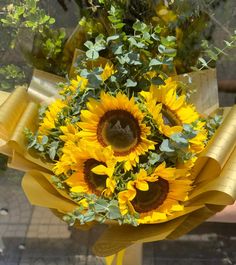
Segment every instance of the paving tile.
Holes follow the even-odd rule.
[[[28,230],[28,225],[26,224],[23,225],[19,224],[20,225],[14,224],[16,225],[8,225],[8,227],[4,235],[6,237],[20,237],[24,238],[26,234],[27,228]]]
[[[57,225],[39,224],[40,225],[35,224],[31,225],[31,223],[28,228],[28,231],[26,237],[29,238],[49,238],[47,239],[54,238],[63,239],[72,237],[71,236],[71,232],[68,230],[68,226],[66,224],[62,225]]]
[[[105,262],[103,258],[97,257],[90,255],[88,255],[86,260],[86,264],[91,265],[89,264],[93,265],[91,264],[98,265],[105,265]]]
[[[16,224],[27,224],[31,218],[31,214],[32,206],[28,202],[22,190],[21,185],[21,177],[23,173],[12,169],[8,169],[8,170],[0,172],[0,209],[4,208],[8,209],[8,214],[5,216],[0,215],[0,225],[9,224],[7,225]]]
[[[105,227],[104,225],[100,225],[95,227],[89,231],[88,232],[88,254],[91,255],[93,254],[92,249],[92,247],[96,241],[102,233],[104,231]]]
[[[28,230],[26,237],[29,238],[70,238],[71,234],[71,233],[68,229],[68,225],[55,216],[49,209],[45,208],[38,207],[34,207],[31,220],[29,225]]]
[[[147,243],[143,245],[143,265],[154,265],[154,244],[152,243]]]
[[[154,265],[236,265],[235,260],[229,261],[230,260],[220,259],[182,259],[159,259],[157,258],[153,261],[155,262]]]
[[[212,239],[206,235],[199,237],[199,240],[196,240],[197,237],[193,237],[189,236],[189,240],[183,240],[167,241],[169,240],[158,242],[153,243],[155,252],[154,255],[154,264],[182,264],[180,263],[189,265],[206,264],[231,264],[235,264],[236,258],[236,245],[234,240],[230,240],[230,237],[220,236]],[[147,246],[144,246],[144,261],[145,259],[145,250]],[[184,259],[188,259],[189,261],[187,264]],[[195,240],[191,240],[192,237]],[[202,237],[205,240],[201,240]]]
[[[236,104],[236,94],[234,93],[228,93],[220,92],[219,95],[219,105],[222,106],[226,107],[227,106],[231,106],[235,104]],[[236,66],[235,64],[235,68],[236,70]]]
[[[97,263],[96,264],[95,259],[90,260],[94,263],[86,263],[87,261],[87,257],[85,256],[78,255],[76,256],[68,256],[58,258],[56,257],[50,257],[38,258],[40,257],[34,258],[22,258],[19,263],[19,265],[104,265],[101,263]]]

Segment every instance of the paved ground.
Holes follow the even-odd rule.
[[[96,265],[103,265],[103,260],[92,255],[91,247],[99,234],[102,228],[97,228],[87,232],[69,229],[66,225],[58,219],[47,209],[36,207],[32,207],[28,202],[20,186],[22,173],[11,169],[0,171],[0,265]],[[143,265],[223,265],[232,264],[236,265],[236,224],[228,224],[204,223],[200,227],[189,234],[175,241],[167,241],[144,244]],[[52,15],[57,17],[58,26],[65,24],[72,29],[75,25],[75,16],[78,11],[73,1],[66,1],[70,12],[65,13],[56,0],[44,0],[40,2],[47,6]],[[218,80],[236,79],[236,63],[235,52],[226,60],[221,60],[218,65]],[[219,9],[218,16],[222,24],[231,30],[235,28],[236,12],[236,0],[228,0],[224,10]],[[24,63],[19,51],[1,50],[1,57],[3,62],[14,63],[21,65]],[[236,94],[220,93],[220,104],[223,106],[229,106],[235,103]],[[214,33],[214,37],[219,43],[226,36],[223,30],[218,28]],[[63,16],[63,20],[59,18]]]

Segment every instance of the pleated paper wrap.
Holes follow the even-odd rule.
[[[174,239],[186,233],[222,209],[227,205],[232,204],[236,198],[236,105],[229,110],[225,111],[223,123],[218,130],[215,135],[199,158],[193,171],[193,175],[196,177],[195,187],[191,193],[189,203],[185,208],[184,212],[171,216],[167,222],[152,225],[148,224],[137,227],[126,225],[121,226],[117,225],[109,225],[98,241],[94,244],[94,251],[97,256],[109,256],[135,243],[146,242],[168,239]],[[55,87],[55,83],[63,80],[55,76],[45,73],[36,70],[27,93],[24,89],[19,87],[11,94],[1,93],[0,104],[0,152],[9,156],[9,167],[15,168],[25,171],[26,173],[23,179],[22,185],[27,197],[32,204],[50,208],[56,214],[60,217],[65,213],[73,211],[77,206],[65,192],[56,188],[51,182],[51,171],[52,165],[39,159],[35,154],[28,151],[26,140],[23,132],[25,127],[34,131],[37,129],[38,105],[39,102],[50,102],[53,98],[57,97],[57,91]],[[198,91],[193,99],[199,111],[207,113],[214,110],[218,107],[216,78],[214,70],[207,70],[197,74],[181,77],[182,80],[191,77],[192,83]]]

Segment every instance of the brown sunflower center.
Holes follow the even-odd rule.
[[[108,176],[106,175],[99,175],[92,172],[91,170],[95,167],[102,164],[103,165],[105,165],[105,163],[100,162],[94,159],[89,159],[85,162],[84,163],[84,174],[86,182],[89,187],[95,194],[100,195],[102,192],[106,187],[106,180]]]
[[[140,128],[138,122],[132,114],[127,111],[123,110],[112,110],[107,112],[106,112],[104,116],[100,119],[98,126],[97,133],[98,141],[104,146],[111,145],[114,151],[115,155],[125,155],[130,153],[135,146],[139,143],[140,139]]]
[[[150,189],[146,191],[142,191],[137,189],[136,197],[131,202],[135,210],[140,213],[144,213],[158,208],[165,200],[168,194],[169,190],[169,182],[161,178],[160,178],[155,182],[148,182],[149,188]]]
[[[181,125],[181,122],[176,114],[167,107],[164,105],[163,105],[162,109],[161,113],[162,111],[163,121],[164,119],[164,124],[167,125],[172,126]]]

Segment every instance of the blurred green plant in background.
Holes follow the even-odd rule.
[[[26,81],[26,77],[24,71],[19,67],[13,64],[10,64],[0,67],[0,75],[1,81],[0,86],[0,90],[7,90],[11,88],[13,84],[14,85],[23,85]]]
[[[44,9],[40,8],[39,4],[40,0],[14,0],[12,1],[6,1],[2,3],[1,22],[2,34],[4,37],[1,41],[1,50],[11,49],[13,50],[19,48],[29,66],[31,66],[59,74],[63,71],[61,66],[59,66],[60,57],[65,39],[65,31],[63,28],[57,29],[52,27],[55,22],[55,19],[49,16]],[[5,90],[14,87],[14,83],[21,84],[26,76],[21,66],[12,64],[8,65],[3,62],[0,69],[0,74],[5,76],[3,83],[1,85],[1,89]],[[14,82],[10,81],[14,78]]]

